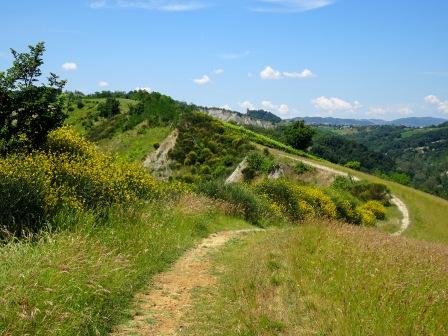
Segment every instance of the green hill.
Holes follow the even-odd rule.
[[[106,334],[133,316],[148,316],[132,306],[138,293],[148,292],[147,285],[169,268],[184,253],[210,234],[228,230],[264,228],[268,230],[241,237],[209,262],[218,269],[217,290],[204,286],[187,295],[193,299],[190,315],[182,317],[188,333],[200,335],[243,331],[247,334],[296,334],[311,329],[319,334],[357,332],[360,320],[376,332],[443,334],[446,330],[444,310],[447,300],[446,244],[435,245],[429,241],[448,242],[447,201],[402,185],[330,163],[307,152],[298,150],[268,136],[197,112],[195,107],[160,94],[133,91],[129,93],[100,93],[72,98],[67,106],[66,127],[51,132],[44,147],[32,153],[7,156],[0,159],[0,179],[3,215],[0,219],[16,237],[2,231],[3,244],[0,250],[0,287],[4,309],[0,310],[0,330],[7,335],[39,334],[43,335]],[[166,138],[175,128],[179,134],[175,145],[169,149],[166,162],[172,173],[168,181],[157,181],[141,166],[150,153],[160,154]],[[388,221],[399,222],[401,214],[391,203],[391,192],[405,202],[411,214],[411,225],[404,235],[422,240],[416,241],[401,237],[392,238],[381,232]],[[234,183],[224,184],[225,179],[239,166],[241,170]],[[347,172],[363,181],[338,176],[339,172]],[[147,317],[145,324],[157,324],[157,317]],[[394,314],[389,313],[391,304],[398,309]]]

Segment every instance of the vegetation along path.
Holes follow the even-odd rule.
[[[400,236],[410,225],[410,216],[409,211],[405,203],[395,195],[392,195],[392,203],[397,206],[402,215],[402,217],[400,225],[400,229],[396,232],[391,235],[395,236]],[[295,157],[288,155],[282,154],[278,154],[289,159],[297,161],[300,161],[317,169],[323,170],[337,175],[344,176],[348,177],[349,176],[356,180],[360,180],[357,176],[352,176],[345,172],[339,171],[330,167],[302,158]]]
[[[190,309],[192,290],[214,284],[215,278],[210,271],[209,253],[225,245],[229,240],[243,234],[257,231],[261,229],[247,229],[249,230],[227,231],[213,234],[204,240],[196,247],[188,252],[174,264],[171,269],[156,276],[147,291],[137,295],[135,299],[136,310],[132,320],[118,327],[111,335],[175,335],[183,329],[182,321],[185,313]]]

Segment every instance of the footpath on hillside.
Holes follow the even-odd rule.
[[[216,280],[211,273],[211,264],[209,258],[209,254],[223,246],[232,239],[251,232],[262,231],[258,229],[248,229],[250,230],[226,231],[213,234],[183,256],[167,271],[155,276],[151,285],[144,292],[137,295],[134,300],[135,312],[132,320],[116,328],[112,335],[118,336],[127,335],[177,335],[183,328],[182,322],[185,314],[190,309],[192,301],[192,290],[202,288],[215,284]]]
[[[403,234],[407,230],[410,225],[410,214],[408,209],[405,203],[399,198],[395,195],[392,195],[392,202],[398,209],[402,213],[402,218],[400,222],[400,227],[398,231],[392,234],[392,236],[399,236]],[[308,165],[320,170],[326,171],[333,174],[346,177],[351,177],[355,180],[359,181],[360,179],[345,172],[340,171],[335,169],[315,162],[304,158],[296,157],[280,153],[277,154],[289,159],[296,161],[300,161]]]

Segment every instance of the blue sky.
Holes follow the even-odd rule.
[[[149,88],[172,96],[177,99],[209,106],[223,106],[242,111],[247,107],[264,108],[284,117],[312,115],[342,117],[391,119],[408,116],[431,116],[448,117],[448,0],[189,0],[1,0],[0,5],[0,71],[10,66],[9,47],[23,51],[26,45],[45,40],[47,48],[45,71],[53,71],[69,81],[68,89],[88,92],[100,90],[131,90],[137,88]]]

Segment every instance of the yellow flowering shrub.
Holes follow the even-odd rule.
[[[364,209],[368,210],[373,213],[377,220],[378,219],[384,219],[386,216],[386,209],[383,204],[378,201],[371,200],[362,205],[361,208]]]
[[[375,226],[376,220],[374,213],[369,210],[364,208],[361,206],[356,209],[356,211],[359,216],[360,220],[360,224],[364,226],[370,227]]]
[[[67,127],[51,132],[48,138],[47,152],[35,152],[28,155],[12,156],[0,159],[0,225],[15,233],[19,233],[23,230],[36,231],[46,218],[62,207],[66,207],[78,209],[93,209],[118,204],[134,202],[140,199],[151,199],[161,196],[168,189],[158,182],[138,164],[130,164],[121,162],[98,151],[95,146],[77,135]],[[171,190],[182,192],[186,187],[179,185]]]
[[[92,157],[98,154],[98,152],[94,144],[88,141],[82,137],[77,134],[74,130],[69,127],[65,126],[50,132],[47,138],[47,148],[49,152],[56,154],[67,154],[73,156]]]
[[[317,187],[313,186],[306,186],[294,185],[294,189],[297,194],[298,198],[303,202],[304,201],[310,205],[315,211],[325,215],[331,218],[337,218],[337,211],[336,206],[330,197],[322,190]]]

